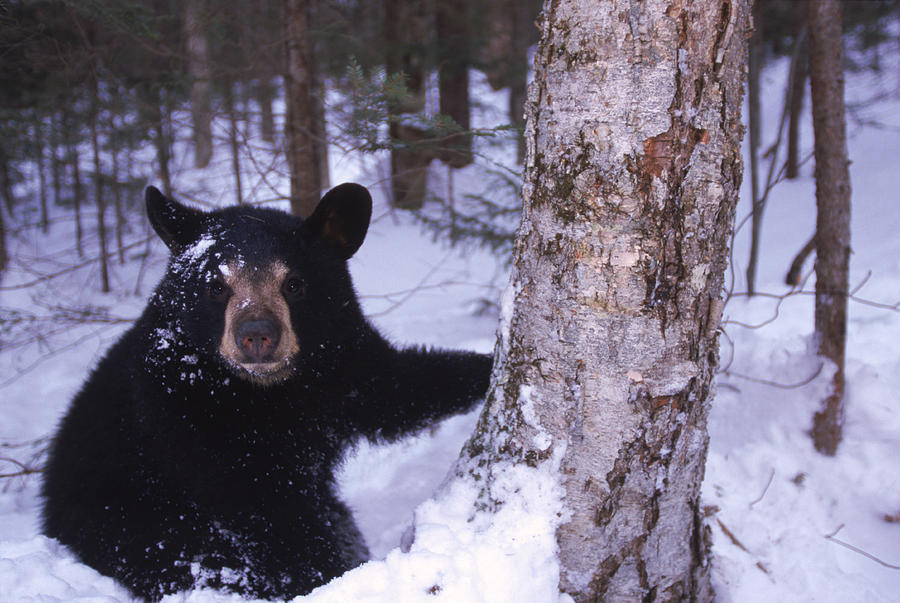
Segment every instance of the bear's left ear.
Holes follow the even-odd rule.
[[[364,239],[370,222],[372,209],[372,199],[367,189],[359,184],[351,183],[344,183],[328,191],[320,201],[313,214],[304,222],[303,227],[305,231],[324,240],[342,260],[349,259],[360,247]]]
[[[155,231],[171,250],[177,253],[198,239],[201,233],[202,227],[203,212],[183,205],[174,200],[168,198],[155,187],[149,185],[145,192],[145,198],[148,218]]]

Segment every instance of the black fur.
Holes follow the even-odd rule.
[[[364,238],[371,203],[363,187],[332,190],[332,202],[307,222],[278,211],[235,207],[209,213],[194,211],[167,200],[154,188],[147,192],[151,222],[174,252],[167,272],[141,317],[110,350],[76,396],[54,439],[44,477],[43,532],[69,546],[81,561],[122,582],[135,596],[155,600],[169,593],[204,585],[260,598],[288,598],[305,593],[365,561],[369,553],[349,510],[336,496],[333,473],[347,445],[360,436],[386,441],[420,429],[436,420],[469,409],[483,397],[489,380],[490,358],[473,353],[394,349],[362,316],[345,262]],[[289,378],[270,385],[257,385],[238,376],[216,352],[224,321],[221,302],[206,292],[220,262],[237,258],[252,266],[279,259],[304,279],[305,295],[289,304],[299,346]]]

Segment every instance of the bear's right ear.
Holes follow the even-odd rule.
[[[344,183],[333,188],[324,195],[312,215],[304,222],[303,227],[308,233],[325,241],[334,252],[343,260],[349,259],[360,247],[365,237],[370,222],[372,210],[372,199],[367,189],[363,186],[353,183]]]
[[[145,198],[148,218],[155,231],[171,250],[177,253],[198,239],[201,233],[203,212],[185,206],[173,200],[168,198],[155,187],[149,185],[145,192]]]

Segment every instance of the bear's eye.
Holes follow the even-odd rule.
[[[282,289],[285,296],[290,299],[299,299],[305,296],[306,292],[306,286],[300,278],[294,277],[289,277],[283,282]]]
[[[207,292],[208,296],[215,301],[222,302],[227,301],[230,294],[229,287],[219,280],[214,280],[208,284]]]

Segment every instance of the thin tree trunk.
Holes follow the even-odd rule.
[[[440,113],[450,117],[459,127],[461,132],[442,142],[439,158],[453,168],[461,168],[473,162],[471,133],[470,135],[469,68],[469,61],[466,49],[470,48],[468,30],[468,0],[444,0],[436,4],[436,33],[439,52],[438,68],[439,106]]]
[[[10,166],[10,156],[1,145],[0,147],[0,196],[10,215],[14,215],[14,198],[13,189],[12,170]]]
[[[785,277],[785,284],[794,287],[800,285],[801,281],[803,265],[806,260],[812,253],[815,249],[816,239],[815,235],[808,240],[797,254],[793,260]]]
[[[314,159],[318,173],[318,183],[320,191],[331,187],[328,151],[328,136],[326,126],[325,104],[326,88],[324,79],[316,58],[324,53],[320,49],[322,43],[317,43],[315,38],[311,36],[312,57],[310,64],[311,92],[311,99],[314,115],[312,126],[312,135],[315,148]],[[323,4],[321,0],[308,0],[310,4],[309,15],[309,27],[314,30],[320,18],[319,13]]]
[[[391,151],[391,169],[392,203],[394,207],[414,210],[423,207],[426,192],[428,167],[434,156],[434,150],[422,144],[427,135],[419,128],[399,122],[400,115],[421,112],[425,106],[426,57],[423,49],[428,35],[428,2],[424,0],[384,0],[384,26],[386,49],[386,72],[390,75],[402,74],[406,75],[407,97],[389,107],[389,135],[393,145]]]
[[[48,204],[48,197],[45,154],[47,145],[43,130],[43,121],[39,115],[35,112],[34,119],[35,164],[38,173],[39,187],[40,211],[40,225],[42,233],[47,233],[49,227]]]
[[[791,87],[792,85],[788,133],[788,145],[785,176],[788,180],[797,178],[799,171],[799,128],[802,117],[807,79],[808,79],[808,53],[805,42],[792,59],[794,63],[791,70],[792,76]],[[806,37],[806,0],[795,0],[795,37]]]
[[[51,118],[51,135],[50,139],[51,157],[51,174],[54,204],[58,207],[62,204],[62,161],[60,157],[60,148],[62,145],[62,137],[61,133],[63,128],[61,115],[53,115]]]
[[[203,168],[209,165],[213,152],[211,92],[211,76],[206,37],[202,19],[204,8],[203,0],[187,0],[183,5],[183,31],[186,42],[187,70],[191,79],[190,88],[191,111],[193,126],[194,160],[195,167]]]
[[[522,164],[525,158],[524,129],[525,125],[524,110],[528,70],[528,50],[536,40],[536,29],[534,25],[534,19],[539,7],[534,0],[499,0],[488,5],[487,12],[488,27],[482,49],[482,60],[489,83],[494,90],[509,87],[509,99],[508,108],[510,124],[516,128],[517,136],[517,163]]]
[[[97,211],[97,219],[101,284],[101,292],[106,293],[110,292],[108,259],[107,254],[107,234],[105,222],[105,213],[106,205],[104,194],[102,166],[100,158],[99,125],[100,101],[97,77],[96,72],[93,77],[93,85],[91,91],[91,121],[90,126],[94,168],[94,192]]]
[[[278,92],[274,77],[284,71],[283,64],[285,56],[280,38],[273,38],[271,34],[273,26],[277,32],[277,24],[281,23],[281,7],[279,2],[268,2],[263,3],[259,19],[248,25],[248,39],[255,50],[251,62],[253,72],[254,82],[250,89],[259,109],[260,115],[260,135],[263,141],[271,144],[275,142],[276,128],[273,104]]]
[[[11,217],[12,197],[11,179],[10,177],[6,154],[2,146],[2,141],[0,141],[0,194],[3,198],[4,202],[0,209],[0,276],[5,271],[9,263],[9,257],[6,242],[6,224],[3,210],[3,206],[7,207]]]
[[[752,203],[751,228],[751,247],[746,274],[748,293],[752,296],[755,292],[755,280],[758,261],[763,209],[763,202],[759,187],[759,156],[761,116],[760,107],[760,75],[764,57],[764,51],[762,33],[763,21],[761,17],[761,7],[763,0],[755,0],[753,4],[753,19],[754,31],[750,41],[748,61],[748,124],[750,172]]]
[[[81,209],[83,198],[83,187],[80,168],[80,162],[76,144],[72,130],[71,116],[67,110],[63,115],[64,131],[64,138],[66,142],[66,151],[67,155],[66,160],[70,164],[72,172],[72,185],[73,203],[75,218],[76,252],[79,258],[84,258],[83,241],[83,233],[81,213]]]
[[[123,210],[122,187],[120,169],[120,148],[118,144],[112,144],[110,150],[112,165],[112,172],[110,180],[113,189],[113,193],[115,220],[116,225],[115,230],[118,260],[120,265],[124,265],[125,261],[124,244],[124,235],[125,219]],[[109,130],[114,139],[116,136],[116,125],[115,114],[111,112],[109,123]]]
[[[151,92],[151,99],[152,125],[154,133],[154,143],[156,150],[157,160],[163,191],[167,197],[172,197],[172,184],[170,172],[170,147],[166,124],[166,112],[164,107],[163,92],[157,89]]]
[[[299,216],[308,217],[313,212],[320,198],[322,187],[320,165],[317,155],[317,145],[315,137],[315,109],[312,92],[313,80],[312,66],[314,61],[312,43],[309,35],[310,9],[309,0],[284,0],[283,15],[286,60],[285,81],[286,108],[285,129],[285,150],[290,173],[290,194],[292,212]]]
[[[533,2],[515,2],[513,8],[512,26],[511,53],[508,69],[509,99],[508,111],[511,124],[516,127],[517,135],[517,163],[524,164],[526,149],[524,135],[525,121],[524,106],[527,96],[528,56],[529,47],[533,44],[536,29],[533,24],[534,18],[532,7]]]
[[[275,140],[275,124],[273,106],[273,102],[276,94],[274,86],[268,78],[257,84],[256,89],[256,100],[259,106],[261,115],[260,132],[262,140],[268,143],[273,143]]]
[[[813,439],[816,449],[825,454],[834,455],[841,439],[844,413],[844,364],[847,326],[847,301],[849,278],[851,192],[846,134],[840,3],[836,0],[819,0],[808,5],[810,79],[815,140],[815,171],[817,204],[816,257],[815,329],[819,353],[834,363],[836,369],[831,392],[814,418]]]
[[[741,180],[741,111],[750,7],[747,0],[684,3],[673,0],[548,0],[544,5],[534,78],[527,101],[527,153],[522,219],[515,250],[509,297],[486,407],[457,467],[460,480],[470,474],[483,489],[479,502],[490,509],[501,506],[508,492],[496,477],[507,466],[555,463],[569,519],[558,528],[561,590],[579,601],[706,601],[711,600],[709,543],[699,499],[708,441],[706,426],[718,356],[717,336],[729,239]]]
[[[232,162],[232,170],[235,182],[236,196],[237,205],[243,204],[243,197],[241,173],[240,154],[239,127],[239,121],[234,101],[233,88],[233,83],[229,81],[225,84],[224,99],[224,108],[228,116],[229,122],[229,140]]]
[[[526,2],[515,2],[514,9],[512,40],[512,54],[509,73],[510,91],[509,108],[510,120],[519,132],[517,150],[517,163],[524,164],[526,149],[524,136],[525,120],[524,106],[527,96],[527,84],[529,69],[529,50],[537,41],[537,29],[534,22],[540,3],[533,0]]]
[[[6,227],[4,213],[2,207],[0,207],[0,280],[9,263],[9,258],[6,243]]]

